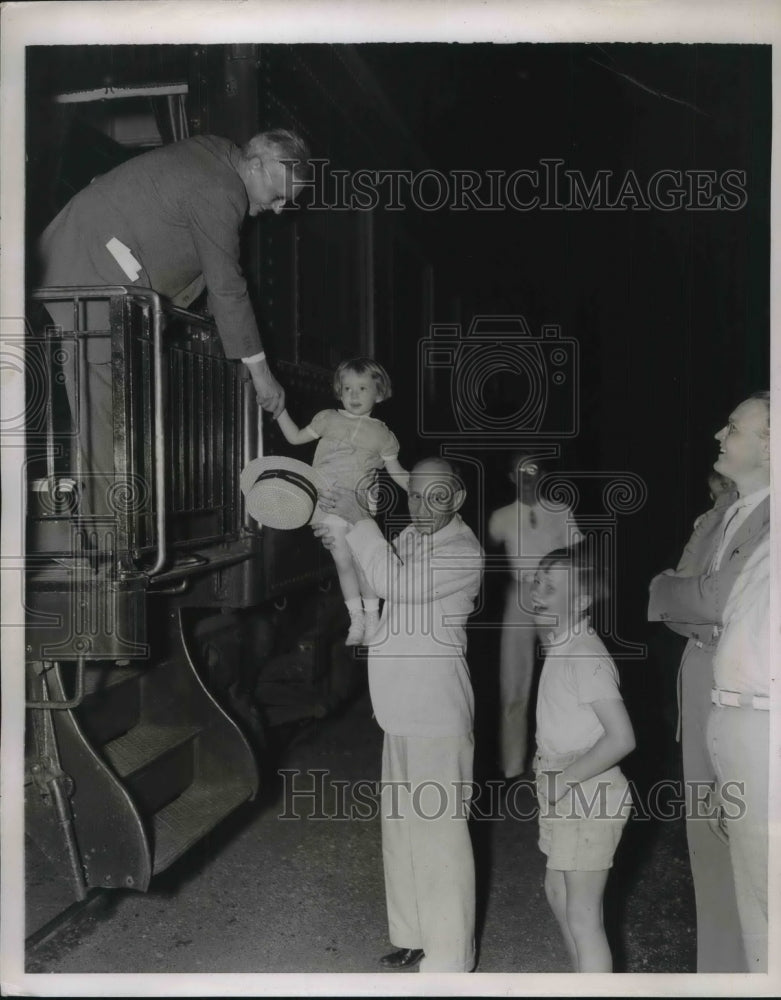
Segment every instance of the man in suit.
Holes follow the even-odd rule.
[[[769,393],[760,391],[741,403],[730,416],[727,424],[715,435],[721,447],[713,469],[734,481],[738,495],[727,493],[718,497],[712,509],[700,518],[676,570],[666,570],[651,581],[648,620],[663,622],[689,639],[681,661],[681,713],[684,776],[688,796],[701,799],[706,785],[715,785],[716,777],[706,742],[705,730],[711,707],[713,659],[723,625],[724,605],[738,575],[769,526]],[[705,819],[694,816],[695,807],[687,810],[687,835],[697,908],[697,968],[701,973],[746,971],[727,839]]]
[[[385,970],[419,966],[425,972],[471,972],[475,963],[475,870],[468,824],[469,798],[473,774],[473,729],[474,699],[465,657],[467,619],[472,611],[481,583],[484,556],[477,538],[457,513],[467,496],[453,466],[444,459],[430,458],[416,464],[410,474],[408,504],[412,522],[391,546],[351,493],[324,492],[324,505],[353,525],[345,538],[376,593],[385,600],[379,628],[369,644],[369,686],[375,716],[384,733],[382,764],[382,842],[389,935],[395,949],[379,961]],[[328,548],[334,545],[330,527],[326,523],[313,528]]]
[[[245,216],[270,211],[278,214],[292,195],[295,179],[293,161],[300,162],[309,156],[304,142],[292,132],[277,130],[258,134],[241,148],[218,136],[196,136],[135,157],[97,178],[70,200],[42,234],[38,247],[41,265],[40,286],[123,286],[152,289],[182,308],[190,305],[206,286],[210,305],[227,358],[241,358],[250,372],[260,405],[277,417],[284,407],[284,392],[268,367],[241,266],[239,236]],[[104,512],[113,466],[111,345],[107,337],[91,337],[86,340],[87,375],[78,412],[75,403],[75,360],[65,375],[72,411],[80,413],[79,441],[83,468],[97,479],[92,512]],[[66,331],[73,329],[73,310],[70,302],[53,302],[46,305],[54,324]],[[87,329],[109,329],[106,300],[88,307]]]

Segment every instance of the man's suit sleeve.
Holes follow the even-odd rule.
[[[729,492],[720,496],[711,508],[698,517],[695,522],[692,533],[684,549],[676,569],[677,574],[687,576],[694,576],[706,570],[714,554],[718,539],[718,530],[721,524],[726,510],[737,497],[737,492]]]
[[[689,577],[685,577],[666,573],[656,577],[651,581],[649,611],[649,620],[675,621],[680,622],[722,624],[724,606],[736,576],[761,537],[761,533],[769,522],[769,497],[752,511],[733,537],[723,557],[718,571]],[[709,545],[707,551],[712,553]]]
[[[648,621],[670,621],[695,624],[720,624],[724,601],[717,573],[686,577],[664,573],[655,577],[651,582],[648,615]]]
[[[246,281],[240,266],[240,249],[239,236],[246,209],[233,192],[219,191],[196,191],[189,197],[188,220],[208,291],[209,308],[215,319],[226,356],[233,359],[252,356],[263,349],[253,309],[249,298]]]
[[[717,545],[724,512],[736,497],[736,493],[723,494],[710,510],[706,511],[697,521],[682,554],[674,575],[666,573],[657,576],[651,581],[648,621],[665,621],[672,630],[682,635],[699,638],[701,630],[691,630],[688,625],[720,624],[725,600],[724,587],[718,572],[711,574],[707,572]]]

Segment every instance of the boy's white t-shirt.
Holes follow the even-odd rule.
[[[603,643],[595,632],[585,626],[561,641],[548,647],[538,687],[536,717],[537,729],[536,736],[539,752],[544,755],[561,755],[589,750],[604,734],[604,729],[592,706],[596,700],[621,699],[618,672]]]

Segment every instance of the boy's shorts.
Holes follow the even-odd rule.
[[[631,810],[631,797],[627,781],[618,767],[614,767],[584,782],[567,792],[554,804],[550,805],[545,795],[547,779],[543,771],[560,769],[548,763],[540,764],[535,760],[539,809],[539,847],[548,857],[546,868],[564,871],[600,871],[612,867],[613,858]]]

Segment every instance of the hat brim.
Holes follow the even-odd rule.
[[[251,516],[262,525],[283,530],[292,530],[306,525],[310,520],[316,506],[318,491],[328,486],[327,482],[311,465],[295,459],[273,455],[256,459],[250,462],[241,473],[240,486],[246,500],[247,509]]]

